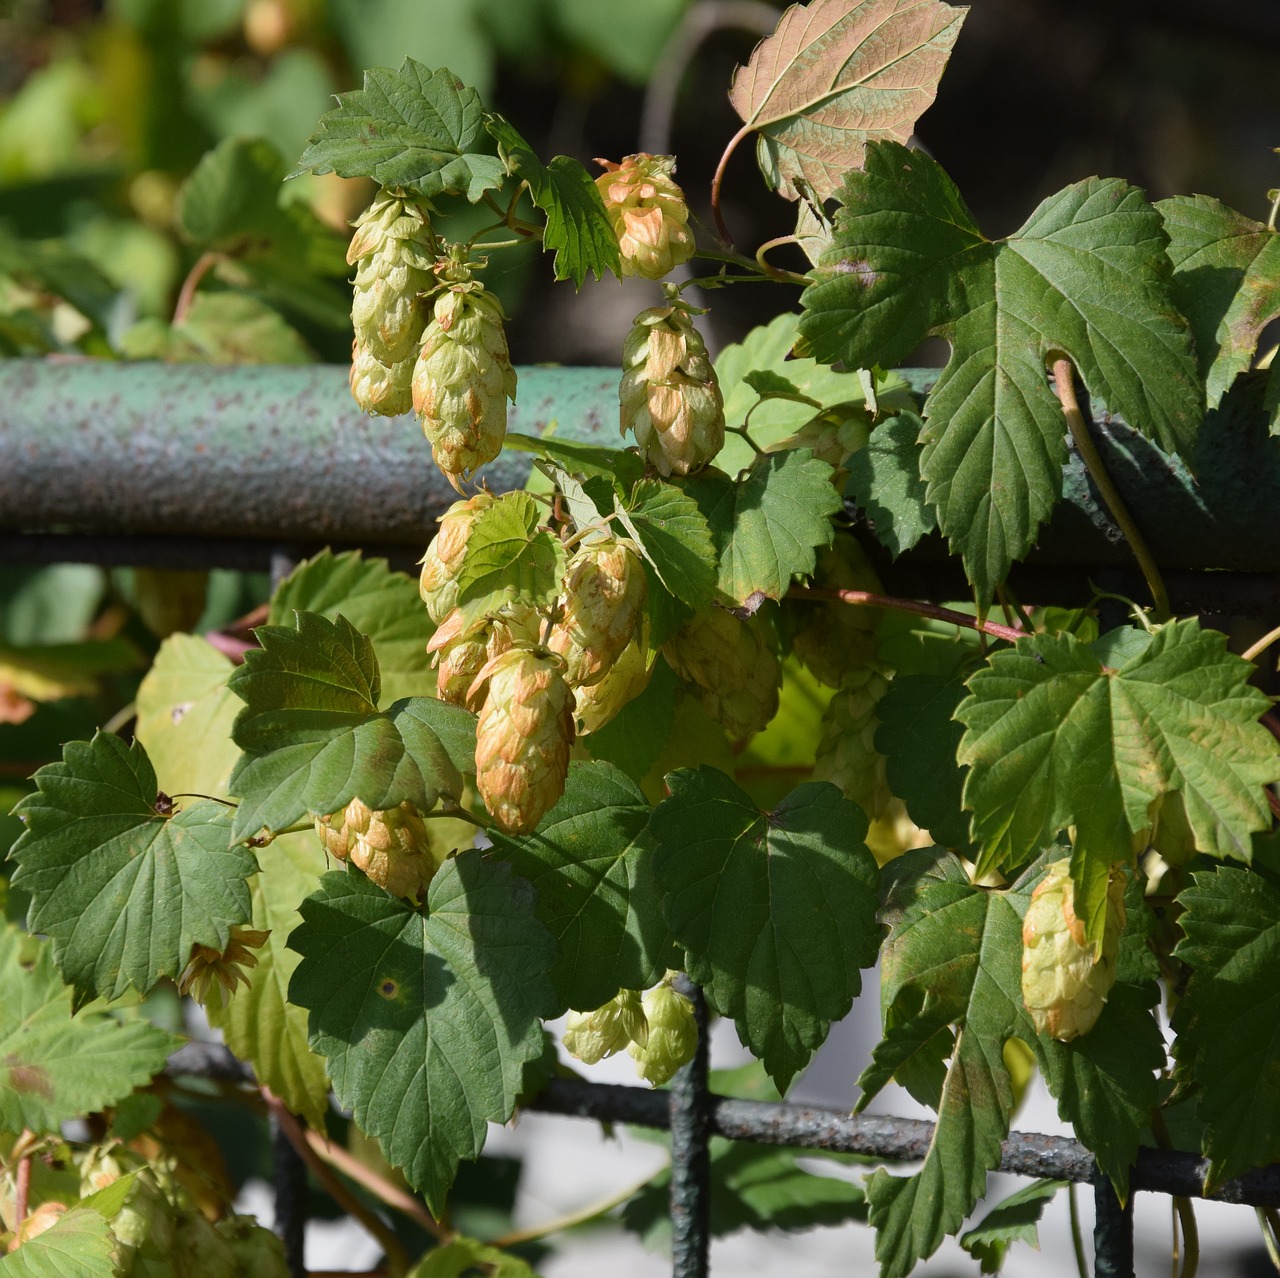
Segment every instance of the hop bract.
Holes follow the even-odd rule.
[[[461,608],[455,608],[445,617],[427,645],[437,668],[437,697],[477,713],[487,692],[487,681],[476,678],[489,661],[520,643],[532,645],[538,637],[539,619],[533,608],[517,600],[494,613],[473,616]]]
[[[585,1064],[594,1064],[627,1048],[633,1043],[646,1044],[648,1037],[648,1026],[639,991],[621,990],[615,997],[601,1007],[588,1013],[570,1011],[567,1016],[562,1040],[567,1051]]]
[[[464,563],[468,538],[477,517],[495,503],[495,497],[482,490],[466,500],[453,503],[439,520],[439,530],[423,556],[419,585],[420,595],[433,622],[439,625],[454,607],[457,599],[459,578]]]
[[[689,213],[683,193],[671,176],[675,166],[674,157],[641,153],[626,157],[620,164],[597,158],[597,162],[607,170],[595,180],[620,247],[621,275],[660,279],[692,256],[696,245],[687,224]]]
[[[707,612],[693,616],[663,646],[662,652],[671,666],[692,688],[706,712],[723,724],[734,740],[744,740],[762,730],[778,711],[781,665],[765,623],[759,614],[745,621],[723,608],[713,607]]]
[[[670,1080],[678,1070],[692,1058],[696,1050],[698,1034],[694,1009],[691,1000],[674,989],[667,978],[661,983],[644,993],[642,1005],[648,1028],[647,1037],[643,1043],[634,1041],[626,1048],[636,1064],[637,1074],[654,1086],[660,1086]]]
[[[607,536],[580,545],[569,562],[564,582],[564,608],[560,619],[552,629],[548,646],[566,660],[566,678],[572,687],[584,687],[601,681],[630,642],[643,615],[647,594],[647,581],[640,559],[628,544]]]
[[[1022,990],[1024,1004],[1037,1030],[1065,1042],[1093,1029],[1114,983],[1119,941],[1125,926],[1124,877],[1114,866],[1108,884],[1104,939],[1099,946],[1086,941],[1084,921],[1074,912],[1074,890],[1068,858],[1051,864],[1046,875],[1034,891],[1023,925]]]
[[[448,852],[433,848],[426,822],[409,801],[388,810],[372,810],[361,800],[353,799],[341,813],[316,819],[316,829],[327,852],[337,860],[350,862],[365,873],[369,879],[394,895],[418,901]]]
[[[627,646],[596,683],[574,688],[575,710],[579,734],[586,735],[599,730],[612,720],[622,708],[647,688],[652,671],[648,639],[649,629],[647,616],[643,616],[640,624]]]
[[[573,735],[573,695],[564,677],[564,661],[544,648],[516,647],[495,657],[478,672],[473,687],[487,680],[487,689],[477,724],[476,766],[477,788],[496,824],[508,834],[530,833],[563,793]]]
[[[412,357],[390,365],[382,363],[366,346],[355,340],[353,346],[349,385],[353,398],[364,412],[375,415],[396,416],[409,412],[412,407],[412,394],[411,385],[414,362]]]
[[[693,324],[691,308],[671,289],[671,305],[646,310],[637,317],[624,344],[621,381],[619,389],[621,434],[632,431],[646,460],[664,476],[688,474],[703,467],[717,455],[724,444],[725,420],[721,391],[703,341]]]
[[[466,280],[449,284],[436,301],[412,375],[413,408],[419,417],[439,468],[450,476],[466,475],[495,458],[501,450],[507,422],[507,401],[516,399],[516,373],[511,366],[500,304],[478,281]]]
[[[228,946],[222,950],[198,944],[193,946],[189,960],[177,983],[180,993],[190,993],[196,1002],[206,1006],[211,996],[215,996],[223,1006],[241,983],[248,987],[249,981],[245,971],[258,965],[258,956],[253,952],[266,942],[270,932],[236,925],[231,928]]]

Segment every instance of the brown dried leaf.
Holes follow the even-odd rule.
[[[786,198],[797,199],[803,192],[823,201],[836,193],[848,169],[862,167],[866,141],[884,137],[906,143],[919,117],[931,103],[967,10],[934,0],[814,0],[809,6],[794,5],[784,13],[774,34],[759,44],[748,63],[736,71],[730,99],[746,126],[739,136],[758,131],[758,159],[768,181]]]

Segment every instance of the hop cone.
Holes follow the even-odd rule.
[[[632,1042],[644,1044],[648,1037],[648,1026],[639,991],[621,990],[612,1000],[591,1013],[570,1012],[567,1017],[562,1041],[569,1054],[588,1066],[628,1048]]]
[[[339,861],[349,861],[390,894],[418,901],[446,854],[432,847],[426,823],[413,805],[407,802],[389,810],[372,810],[359,799],[353,799],[342,812],[316,819],[316,829],[327,852]]]
[[[697,1044],[697,1026],[692,1002],[665,981],[643,994],[642,1007],[649,1028],[645,1042],[632,1041],[627,1050],[635,1062],[638,1075],[654,1086],[660,1086],[669,1081],[676,1071],[693,1057]]]
[[[1022,990],[1024,1004],[1037,1030],[1065,1042],[1090,1031],[1098,1019],[1114,981],[1119,942],[1125,926],[1124,877],[1114,866],[1108,884],[1104,938],[1100,946],[1086,942],[1084,921],[1074,913],[1074,886],[1069,873],[1070,861],[1065,858],[1050,865],[1047,874],[1034,891],[1023,925]]]
[[[420,595],[433,622],[439,625],[455,605],[458,591],[457,584],[464,563],[468,538],[477,517],[495,503],[494,496],[482,490],[469,499],[453,503],[440,519],[438,532],[424,554],[419,585]]]
[[[640,559],[628,545],[609,537],[582,544],[570,559],[564,582],[565,602],[561,618],[552,630],[548,646],[566,660],[566,679],[574,688],[595,685],[611,669],[631,640],[644,613],[648,584]]]
[[[413,404],[440,470],[451,476],[465,474],[494,459],[501,450],[507,419],[506,400],[516,398],[516,374],[510,363],[500,303],[477,282],[465,281],[449,285],[436,301],[412,375]]]
[[[529,605],[514,603],[497,614],[487,614],[472,618],[464,609],[455,608],[444,619],[427,645],[427,651],[435,655],[437,671],[437,695],[439,699],[477,712],[483,703],[487,685],[485,680],[477,681],[477,677],[489,661],[521,642],[527,644],[536,642],[540,619]]]
[[[875,821],[884,814],[892,797],[885,777],[885,759],[875,748],[875,734],[879,724],[877,705],[889,686],[883,668],[872,663],[848,673],[824,713],[813,779],[835,784],[846,797],[861,806],[870,821]]]
[[[487,679],[488,689],[478,718],[476,751],[477,789],[498,826],[508,834],[530,833],[563,793],[573,735],[573,695],[564,677],[564,660],[544,649],[514,648],[495,657],[477,674],[473,688]]]
[[[224,950],[197,944],[193,946],[189,961],[177,982],[180,993],[190,993],[196,1002],[206,1006],[211,996],[216,995],[221,1006],[235,993],[239,984],[250,984],[245,971],[257,966],[258,958],[254,951],[262,946],[270,935],[268,931],[252,929],[235,924],[231,929],[228,945]]]
[[[598,730],[612,720],[624,706],[640,694],[648,684],[652,671],[648,642],[648,620],[646,615],[627,646],[598,682],[574,688],[576,718],[580,735],[586,735]]]
[[[238,1278],[290,1278],[283,1243],[269,1230],[261,1226],[251,1217],[231,1215],[217,1222],[215,1229],[232,1252]]]
[[[638,316],[624,344],[621,382],[619,387],[621,434],[633,431],[644,457],[663,475],[685,475],[711,462],[723,446],[725,427],[723,400],[705,345],[694,327],[689,306],[673,295],[669,306],[649,309]]]
[[[822,683],[837,689],[851,668],[866,666],[874,657],[875,635],[881,616],[879,609],[836,602],[799,602],[789,605],[797,625],[792,638],[792,650]],[[860,545],[850,534],[838,534],[833,547],[819,550],[812,580],[815,587],[880,592],[883,587]]]
[[[723,724],[735,741],[744,740],[765,728],[778,709],[781,666],[764,620],[758,614],[746,621],[721,608],[715,607],[688,620],[663,647],[663,653],[671,667],[692,687],[704,711]]]
[[[626,157],[620,164],[601,159],[595,161],[607,170],[595,181],[619,244],[622,275],[660,279],[693,255],[695,244],[687,224],[689,213],[683,193],[671,176],[675,166],[674,157],[642,153]]]
[[[414,362],[411,357],[388,366],[379,360],[368,348],[356,340],[353,346],[349,384],[352,396],[363,411],[373,415],[396,416],[409,412],[413,405],[411,385]]]
[[[385,366],[394,366],[413,357],[426,323],[419,296],[433,286],[436,242],[424,210],[418,204],[383,192],[358,219],[346,260],[356,267],[352,313],[356,343]]]

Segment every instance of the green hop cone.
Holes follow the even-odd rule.
[[[888,688],[887,670],[876,663],[869,663],[861,668],[849,671],[824,712],[813,779],[835,784],[846,797],[860,806],[870,821],[878,820],[888,808],[892,795],[887,783],[885,758],[875,748],[875,735],[880,723],[877,711],[878,703]]]
[[[383,191],[358,219],[346,260],[356,268],[352,312],[356,343],[385,366],[393,366],[413,358],[426,323],[420,296],[434,285],[436,241],[424,208],[411,201]]]
[[[826,601],[818,602],[796,601],[786,605],[795,621],[791,648],[819,681],[838,689],[851,667],[866,666],[874,656],[876,631],[881,619],[880,609]],[[847,533],[838,534],[832,547],[819,548],[811,584],[824,589],[858,590],[879,593],[883,586],[857,540]]]
[[[626,1050],[634,1060],[638,1075],[655,1087],[668,1082],[678,1070],[693,1057],[697,1044],[697,1027],[692,1001],[673,988],[667,978],[661,983],[644,993],[642,1005],[648,1028],[647,1037],[643,1043],[633,1040]]]
[[[437,299],[412,375],[413,404],[440,470],[452,477],[468,474],[498,456],[505,436],[508,399],[515,400],[516,374],[510,363],[500,303],[476,281],[468,280],[449,284]]]
[[[489,661],[519,643],[532,644],[538,638],[539,618],[535,610],[526,604],[516,601],[496,612],[474,616],[461,608],[455,608],[443,619],[427,646],[437,668],[437,695],[439,699],[477,713],[483,702],[487,686],[484,681],[476,682],[477,676]]]
[[[564,604],[561,617],[552,630],[547,646],[566,659],[566,680],[575,688],[596,684],[611,669],[631,641],[642,618],[647,597],[647,580],[641,561],[628,544],[609,537],[582,543],[570,559],[564,581]]]
[[[587,735],[602,728],[616,716],[622,708],[647,688],[652,671],[651,655],[648,642],[649,626],[647,615],[643,617],[630,642],[600,679],[591,685],[574,687],[575,711],[579,735]]]
[[[1067,1042],[1093,1029],[1114,983],[1119,941],[1125,927],[1124,876],[1119,867],[1113,867],[1108,884],[1104,938],[1099,946],[1086,941],[1084,921],[1074,913],[1074,890],[1068,858],[1050,864],[1046,875],[1034,890],[1023,925],[1022,998],[1037,1031]]]
[[[724,443],[725,421],[721,391],[704,343],[693,324],[691,308],[671,289],[669,306],[648,309],[638,316],[624,344],[621,381],[619,389],[621,433],[633,432],[644,458],[664,476],[689,474],[703,467],[717,455]]]
[[[495,504],[495,497],[483,490],[466,500],[455,502],[439,519],[439,528],[421,561],[419,591],[431,620],[438,625],[455,606],[458,593],[458,580],[464,564],[467,544],[473,525],[480,514]]]
[[[511,834],[530,833],[563,793],[574,732],[573,695],[565,679],[563,659],[543,648],[516,647],[490,660],[477,675],[472,687],[488,682],[477,724],[476,785],[489,813],[502,830]]]
[[[372,810],[359,799],[353,799],[341,813],[316,818],[315,828],[327,852],[339,861],[349,861],[390,894],[415,901],[419,900],[449,850],[433,847],[426,821],[412,804],[406,801],[396,808],[385,810]]]
[[[290,1278],[283,1243],[269,1230],[259,1225],[253,1218],[233,1215],[218,1221],[215,1228],[232,1253],[238,1278]]]
[[[734,741],[743,741],[764,729],[778,710],[782,670],[769,625],[759,613],[744,621],[724,608],[714,607],[688,620],[661,648],[669,664],[691,687],[704,711],[723,724]]]
[[[383,363],[365,346],[356,340],[353,344],[349,386],[354,400],[364,412],[372,415],[397,416],[410,411],[413,406],[411,384],[414,362],[411,358],[389,365]]]
[[[584,1064],[592,1065],[627,1048],[633,1043],[646,1044],[648,1037],[648,1025],[639,991],[621,990],[612,1000],[589,1013],[571,1011],[567,1014],[562,1040],[567,1052]]]
[[[197,1210],[189,1210],[178,1214],[168,1259],[174,1278],[243,1278],[230,1245],[208,1220]]]
[[[625,157],[620,164],[601,159],[595,161],[607,170],[595,180],[619,246],[621,276],[642,276],[656,281],[693,256],[695,241],[688,227],[689,212],[683,193],[671,176],[675,167],[674,157],[641,153]]]

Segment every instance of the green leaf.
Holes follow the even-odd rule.
[[[598,478],[607,480],[624,494],[643,476],[645,464],[636,452],[602,447],[553,436],[533,436],[510,431],[504,438],[504,447],[545,457],[571,474],[588,479]]]
[[[524,1088],[526,1069],[542,1059],[544,1038],[539,1020],[556,1002],[546,975],[555,959],[554,943],[533,912],[532,892],[501,863],[470,851],[446,861],[430,884],[425,913],[391,896],[358,874],[325,874],[319,892],[302,904],[303,923],[289,940],[303,958],[290,984],[290,998],[310,1011],[311,1045],[327,1058],[335,1092],[362,1130],[378,1140],[388,1161],[401,1168],[438,1216],[460,1161],[480,1154],[488,1122],[506,1122]]]
[[[462,792],[461,770],[474,767],[474,718],[462,710],[429,698],[409,698],[379,713],[380,677],[371,642],[340,615],[334,623],[314,613],[297,613],[297,627],[264,626],[256,632],[263,647],[247,652],[245,663],[234,672],[227,686],[246,703],[234,722],[234,739],[244,752],[230,780],[231,792],[242,800],[235,816],[236,838],[253,837],[264,827],[277,832],[304,818],[336,812],[356,797],[379,811],[407,801],[428,812],[444,794],[458,799]]]
[[[825,1039],[831,1022],[845,1015],[861,987],[860,969],[873,963],[879,938],[875,920],[877,877],[874,861],[863,843],[867,824],[860,810],[830,785],[811,783],[796,788],[771,813],[762,812],[729,777],[710,767],[672,772],[666,779],[672,795],[654,810],[650,824],[658,877],[665,895],[665,915],[677,942],[685,948],[689,976],[702,985],[713,1008],[734,1019],[739,1035],[783,1091]]]
[[[358,550],[335,554],[327,550],[300,564],[273,593],[268,620],[271,625],[292,625],[294,611],[308,611],[335,621],[339,613],[371,641],[381,677],[380,707],[384,708],[401,698],[418,695],[434,696],[435,675],[425,648],[434,630],[419,596],[416,582],[404,573],[393,572],[383,558],[365,559]]]
[[[625,508],[618,506],[619,518],[663,584],[672,595],[697,611],[709,606],[715,594],[717,579],[717,554],[708,522],[693,497],[676,486],[657,479],[646,479],[637,483]]]
[[[416,1265],[410,1270],[406,1278],[459,1278],[466,1274],[483,1274],[493,1278],[537,1278],[535,1271],[521,1258],[494,1246],[464,1237],[453,1237],[446,1244],[434,1248]]]
[[[1044,1209],[1060,1189],[1066,1188],[1069,1182],[1053,1180],[1035,1180],[1022,1187],[989,1211],[977,1225],[959,1237],[960,1246],[979,1262],[982,1274],[995,1274],[1001,1269],[1009,1247],[1016,1242],[1024,1242],[1039,1251],[1038,1224]]]
[[[106,1219],[94,1208],[74,1207],[59,1217],[52,1227],[9,1255],[0,1258],[0,1278],[112,1278],[118,1272],[113,1259],[117,1246]]]
[[[919,439],[923,424],[915,413],[903,412],[877,425],[868,443],[848,459],[849,479],[846,490],[864,512],[877,538],[895,558],[937,527],[937,516],[926,497],[926,486],[920,475],[920,455]]]
[[[541,526],[544,510],[529,492],[510,492],[502,496],[473,520],[468,538],[466,559],[458,578],[458,605],[475,603],[479,610],[498,605],[513,592],[537,607],[551,605],[558,596],[565,567],[565,550],[556,535]]]
[[[170,795],[202,794],[214,797],[225,797],[230,777],[240,753],[231,738],[231,727],[241,703],[226,686],[234,664],[202,637],[177,632],[164,640],[137,693],[135,737],[153,762],[159,788]]]
[[[1205,382],[1208,407],[1216,408],[1238,375],[1250,366],[1264,327],[1280,315],[1280,239],[1274,229],[1248,218],[1210,197],[1199,195],[1157,202],[1170,241],[1167,253],[1174,265],[1173,296],[1192,325]],[[1273,391],[1277,383],[1273,372],[1271,380]]]
[[[649,681],[643,692],[629,703],[607,724],[581,739],[584,746],[596,760],[612,764],[636,782],[643,780],[655,763],[672,730],[679,681],[662,657],[657,657]]]
[[[580,162],[567,156],[556,156],[546,166],[519,133],[505,118],[496,114],[485,115],[485,127],[498,144],[500,156],[511,174],[527,182],[533,203],[548,216],[543,236],[544,248],[555,251],[554,270],[556,280],[571,278],[579,289],[590,271],[600,280],[608,273],[620,274],[620,250],[595,181]]]
[[[280,185],[285,173],[284,160],[273,145],[261,138],[228,137],[203,156],[179,192],[176,220],[180,230],[193,243],[204,246],[234,246],[234,242],[248,236],[275,238],[292,227],[279,206]]]
[[[947,174],[929,157],[887,141],[868,147],[866,171],[848,175],[832,248],[821,260],[816,282],[804,292],[801,328],[806,354],[855,367],[900,362],[926,334],[940,334],[951,344],[952,356],[926,402],[921,472],[940,524],[985,603],[1015,560],[1025,555],[1059,495],[1067,453],[1064,414],[1045,376],[1050,353],[1066,352],[1091,393],[1170,452],[1190,455],[1204,410],[1189,329],[1170,300],[1166,238],[1159,215],[1136,189],[1117,179],[1090,178],[1046,199],[1016,234],[997,243],[984,239]]]
[[[313,362],[315,357],[304,340],[276,311],[254,295],[232,291],[214,292],[199,292],[181,322],[170,326],[154,319],[145,319],[125,333],[121,350],[127,358],[219,364],[297,364]]]
[[[656,982],[669,965],[670,940],[662,920],[661,897],[654,877],[652,840],[646,831],[652,809],[636,783],[608,763],[571,763],[564,794],[531,835],[515,837],[492,833],[493,845],[537,893],[535,911],[559,945],[560,955],[550,974],[561,1006],[587,1012],[604,1004],[621,989],[645,989]]]
[[[72,993],[56,974],[49,946],[10,925],[0,928],[0,1130],[15,1135],[26,1129],[38,1134],[58,1133],[62,1123],[116,1104],[163,1070],[168,1056],[182,1041],[152,1025],[135,1008],[115,1015],[98,1003],[72,1015]]]
[[[1184,936],[1174,953],[1193,969],[1173,1019],[1177,1036],[1173,1050],[1182,1079],[1198,1086],[1197,1116],[1206,1124],[1204,1151],[1210,1161],[1209,1182],[1214,1185],[1248,1170],[1280,1160],[1280,986],[1274,978],[1280,959],[1280,888],[1258,874],[1227,866],[1193,874],[1193,884],[1179,895]]]
[[[929,831],[935,842],[967,853],[970,848],[968,822],[962,810],[963,773],[955,759],[964,729],[953,716],[966,691],[959,675],[899,674],[891,682],[876,709],[880,724],[875,736],[875,748],[886,758],[886,778],[892,793],[904,801],[912,820]]]
[[[254,854],[243,846],[230,846],[231,820],[227,807],[208,800],[186,801],[170,817],[158,813],[156,775],[141,745],[100,732],[90,741],[67,744],[62,761],[44,766],[34,775],[37,791],[23,799],[17,810],[28,826],[10,853],[20,866],[12,881],[33,897],[29,926],[53,940],[55,960],[81,1002],[94,995],[117,999],[130,985],[145,993],[163,977],[177,978],[196,943],[223,950],[233,925],[245,923],[249,915],[249,889],[244,880],[258,870]]]
[[[252,1066],[257,1080],[317,1130],[324,1130],[329,1089],[324,1060],[309,1048],[306,1010],[288,1000],[289,983],[300,959],[287,945],[290,933],[301,921],[299,903],[316,890],[327,860],[318,839],[309,830],[280,837],[261,853],[261,872],[251,881],[252,907],[251,927],[270,932],[264,944],[254,951],[258,958],[257,966],[246,971],[247,981],[224,1006],[212,1001],[206,1009],[210,1023],[221,1031],[225,1043],[238,1058]]]
[[[807,448],[759,456],[739,481],[712,468],[686,481],[686,492],[695,499],[709,523],[719,559],[718,588],[739,605],[756,593],[780,600],[795,576],[813,572],[817,547],[831,544],[835,531],[830,518],[842,509],[842,500],[831,483],[832,469],[828,464],[814,458]]]
[[[758,132],[758,161],[769,185],[791,200],[810,193],[819,204],[836,194],[845,173],[862,165],[868,141],[875,138],[909,139],[919,116],[929,107],[967,11],[933,0],[890,0],[886,3],[867,3],[863,0],[820,0],[785,10],[775,32],[757,46],[747,64],[736,71],[729,99],[748,130]]]
[[[498,158],[472,150],[483,134],[483,108],[475,90],[465,87],[446,68],[432,70],[408,56],[398,70],[379,68],[365,71],[363,88],[338,95],[339,106],[321,118],[319,131],[310,138],[295,172],[335,173],[344,177],[370,177],[386,188],[402,188],[427,199],[446,194],[465,194],[472,203],[502,184],[506,169]]]
[[[981,844],[980,867],[1016,866],[1071,825],[1076,828],[1072,873],[1077,885],[1077,911],[1084,914],[1091,938],[1101,934],[1107,865],[1128,855],[1131,834],[1148,827],[1150,806],[1164,793],[1179,792],[1198,848],[1215,856],[1250,859],[1252,831],[1268,828],[1272,820],[1262,787],[1280,777],[1280,754],[1271,736],[1257,721],[1270,703],[1248,682],[1253,666],[1227,651],[1225,637],[1188,619],[1163,626],[1145,649],[1116,668],[1104,666],[1089,646],[1067,634],[1020,639],[1015,649],[998,652],[969,681],[970,694],[954,715],[967,728],[956,758],[970,767],[963,798],[973,812],[973,838]]]

